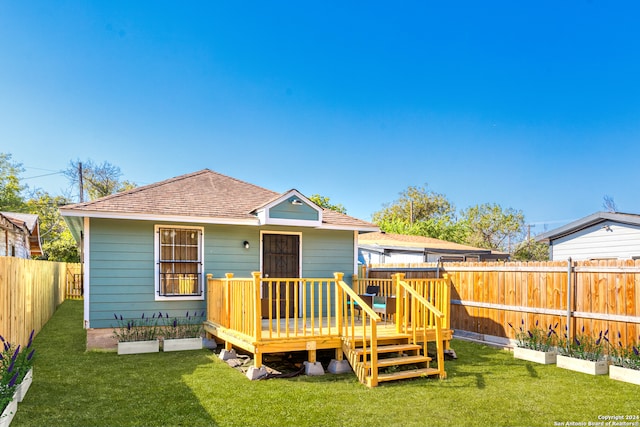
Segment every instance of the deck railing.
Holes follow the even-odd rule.
[[[371,278],[361,278],[357,275],[354,275],[353,280],[353,288],[359,296],[360,295],[364,294],[369,286],[377,286],[379,289],[379,296],[393,296],[395,293],[395,289],[393,279]]]
[[[442,329],[448,328],[448,312],[449,290],[448,278],[440,279],[416,279],[404,280],[404,273],[397,273],[393,277],[396,299],[396,324],[397,332],[410,334],[414,344],[422,341],[424,348],[424,354],[427,354],[427,339],[428,331],[435,330],[435,338],[438,368],[440,372],[440,377],[444,378],[446,374],[444,370],[444,350]]]
[[[207,319],[224,327],[254,338],[255,340],[296,338],[300,337],[337,335],[339,330],[336,318],[335,302],[335,280],[330,278],[261,278],[260,273],[254,272],[251,278],[235,278],[232,273],[227,273],[225,278],[217,279],[208,276],[208,286]]]
[[[377,326],[381,319],[379,315],[372,310],[348,284],[344,282],[342,273],[335,273],[337,287],[336,304],[339,308],[337,319],[343,339],[349,347],[347,354],[350,363],[356,375],[360,381],[371,386],[376,386],[378,382],[377,343]],[[361,319],[360,327],[356,328],[355,316],[356,303],[359,307]],[[359,363],[356,353],[357,344],[362,344],[361,351],[363,352],[362,359],[365,363]]]
[[[371,386],[377,385],[378,379],[377,347],[379,322],[383,319],[358,294],[375,282],[361,279],[355,282],[353,287],[343,281],[343,273],[335,273],[334,278],[263,278],[256,272],[249,278],[236,278],[229,272],[225,278],[215,279],[208,275],[207,320],[231,331],[235,334],[251,338],[254,343],[272,340],[301,339],[308,337],[327,337],[342,338],[345,352],[359,379]],[[422,343],[427,355],[427,335],[432,342],[434,332],[437,345],[438,368],[444,377],[443,328],[449,328],[449,279],[405,279],[401,273],[390,279],[376,279],[375,285],[380,287],[382,296],[395,296],[396,309],[394,317],[396,332],[411,336],[413,343]],[[363,363],[357,363],[356,357],[362,357]]]

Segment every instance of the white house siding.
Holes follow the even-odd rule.
[[[18,258],[26,259],[30,258],[30,252],[27,239],[23,233],[4,229],[0,229],[0,256],[14,256]]]
[[[610,221],[606,221],[553,241],[551,248],[551,259],[555,261],[565,260],[569,258],[576,260],[603,259],[603,258],[628,259],[635,257],[640,257],[640,226],[622,224]]]
[[[387,252],[387,254],[382,254],[383,250],[375,251],[364,248],[360,248],[360,252],[362,259],[367,264],[395,264],[418,263],[425,262],[423,252],[400,252],[396,251],[392,252]]]

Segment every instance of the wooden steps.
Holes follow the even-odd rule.
[[[408,352],[419,352],[422,348],[422,346],[417,344],[396,344],[394,345],[388,345],[378,346],[378,353],[399,352],[397,353]],[[365,349],[359,348],[356,350],[356,354],[362,355]]]
[[[421,368],[417,369],[413,369],[395,372],[391,373],[379,374],[378,377],[378,382],[391,381],[396,380],[407,379],[425,376],[439,375],[439,370],[435,368]]]
[[[352,349],[348,341],[343,341],[343,350],[352,367],[362,382],[370,387],[375,387],[381,382],[401,380],[420,377],[438,375],[441,379],[447,375],[444,371],[430,366],[432,358],[423,353],[424,349],[423,345],[410,343],[410,337],[406,335],[395,335],[378,339],[376,347],[376,365],[373,366],[370,342],[365,351],[361,342],[356,342],[356,347]]]
[[[399,357],[379,358],[377,364],[379,368],[383,368],[387,367],[403,365],[414,364],[419,364],[424,363],[428,364],[432,359],[427,356],[417,355],[415,356],[403,356]],[[364,365],[365,368],[370,368],[371,366],[370,362],[365,362]]]

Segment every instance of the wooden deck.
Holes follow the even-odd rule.
[[[420,279],[420,283],[406,283],[398,275],[383,293],[395,292],[393,315],[383,319],[357,294],[367,282],[354,283],[354,289],[344,282],[340,273],[333,279],[261,279],[257,273],[251,278],[236,279],[229,275],[223,279],[208,278],[208,319],[205,323],[205,331],[223,341],[227,350],[237,347],[253,354],[255,367],[261,367],[263,354],[300,351],[307,351],[309,363],[316,362],[316,351],[330,349],[335,350],[335,360],[347,359],[362,383],[372,387],[383,381],[426,375],[445,377],[443,350],[452,338],[448,315],[449,296],[447,279]],[[263,291],[271,283],[296,283],[285,295]],[[410,364],[413,372],[401,371],[396,375],[378,374],[379,370],[401,364]],[[428,342],[436,342],[437,368],[431,367],[426,347]],[[281,301],[278,311],[272,301]],[[439,307],[446,307],[444,314]],[[416,369],[415,364],[425,365]]]

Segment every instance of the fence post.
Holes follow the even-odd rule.
[[[571,343],[571,309],[572,305],[571,300],[571,290],[572,286],[571,282],[572,272],[572,259],[568,257],[567,264],[567,322],[566,326],[567,334],[567,343]]]

